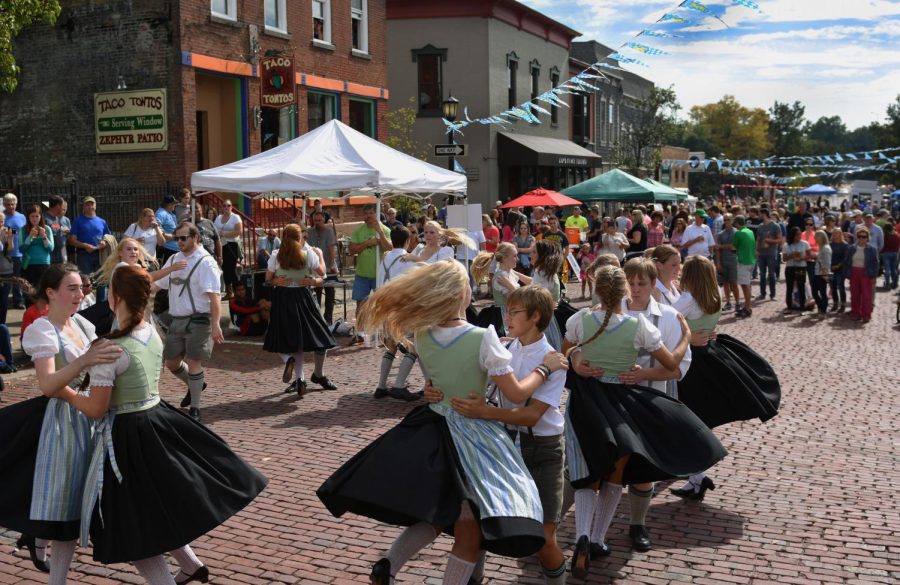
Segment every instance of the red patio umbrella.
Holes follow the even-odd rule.
[[[501,208],[546,206],[580,206],[581,202],[558,192],[542,188],[537,188],[522,195],[502,205]]]

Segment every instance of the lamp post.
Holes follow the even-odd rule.
[[[445,119],[450,122],[455,122],[458,112],[459,101],[450,94],[447,99],[443,100],[442,105],[442,114]],[[448,159],[448,170],[454,170],[455,166],[455,156],[450,156]],[[450,144],[455,145],[455,134],[452,130],[450,133]]]

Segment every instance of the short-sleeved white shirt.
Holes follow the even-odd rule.
[[[696,301],[690,292],[683,292],[673,304],[673,308],[680,313],[688,320],[698,319],[705,316],[705,314]]]
[[[659,349],[663,344],[660,331],[642,315],[637,315],[638,325],[636,330],[633,345],[634,349],[639,350],[644,349],[651,353]],[[567,340],[576,345],[586,340],[583,328],[583,312],[579,312],[569,318],[566,324],[566,331],[565,336]],[[609,329],[630,317],[626,314],[615,314],[611,316],[608,326]],[[605,317],[605,310],[593,311],[597,318],[602,322]]]
[[[307,248],[309,249],[304,248],[306,255],[306,267],[311,278],[315,271],[319,266],[319,259],[313,248]],[[268,258],[267,271],[275,273],[280,267],[277,258],[277,254],[273,254]],[[293,282],[286,286],[289,288],[295,288],[300,286],[297,283]]]
[[[506,287],[499,283],[499,278],[505,278],[518,288],[519,280],[514,270],[507,271],[498,269],[495,271],[493,287],[504,295],[508,295],[513,290],[508,290]]]
[[[557,369],[532,395],[530,400],[536,400],[548,405],[543,415],[530,431],[536,436],[556,436],[562,434],[564,430],[564,419],[559,409],[566,378],[566,371]],[[549,343],[544,335],[539,340],[527,346],[523,346],[517,338],[508,346],[512,357],[510,364],[516,377],[520,381],[530,375],[534,368],[541,364],[545,354],[556,351]],[[500,393],[500,408],[509,408],[523,407],[526,403],[515,403],[506,398]],[[520,431],[528,433],[527,427],[520,427]]]
[[[659,290],[661,298],[659,302],[664,305],[673,306],[681,296],[680,292],[676,290],[670,290],[663,284],[661,280],[657,279],[656,284],[656,288]]]
[[[394,279],[413,269],[421,266],[421,263],[411,262],[405,262],[401,259],[408,254],[403,248],[395,248],[385,254],[382,260],[377,267],[379,281],[383,282]]]
[[[22,349],[34,360],[56,356],[59,352],[59,341],[61,337],[66,361],[70,363],[87,351],[91,342],[97,337],[94,325],[80,315],[76,314],[72,316],[74,323],[74,329],[78,334],[84,347],[80,348],[62,333],[58,334],[55,325],[45,317],[35,320],[26,330],[22,338]]]
[[[144,238],[144,241],[141,243],[147,254],[152,257],[156,256],[157,245],[161,245],[165,242],[158,242],[158,238],[156,230],[152,226],[146,229],[141,228],[138,223],[133,223],[125,230],[124,235],[135,239]]]
[[[91,377],[91,386],[106,387],[113,386],[116,378],[126,372],[130,364],[130,357],[128,353],[124,351],[119,356],[116,361],[106,364],[98,364],[90,367],[88,371]],[[136,328],[128,335],[146,346],[153,334],[153,327],[146,322]]]
[[[169,312],[174,317],[185,317],[194,314],[204,314],[210,312],[210,302],[209,293],[219,294],[221,290],[221,272],[214,258],[201,246],[197,245],[194,251],[187,257],[180,251],[170,257],[164,265],[167,267],[178,261],[185,260],[188,264],[186,268],[170,273],[154,283],[158,288],[169,290]],[[186,279],[197,262],[203,263],[192,273],[190,287],[196,311],[192,309],[190,298],[186,289],[182,295],[183,284],[176,284],[174,288],[170,287],[171,279],[176,278]]]
[[[439,261],[453,259],[453,249],[448,246],[442,246],[437,252],[430,257],[422,261],[428,264],[431,264]],[[412,254],[420,257],[425,248],[425,244],[420,244],[413,250]]]
[[[654,316],[658,316],[657,327],[660,331],[662,342],[669,351],[673,350],[681,340],[682,334],[677,311],[672,307],[658,303],[651,297],[647,308],[644,312],[627,310],[627,305],[623,307],[631,316],[643,315],[652,323]],[[691,351],[689,347],[679,365],[680,379],[688,372],[692,359]],[[640,384],[665,392],[666,390],[666,381],[645,381]],[[640,355],[636,364],[644,368],[652,367],[653,358],[649,355]]]
[[[474,230],[468,232],[468,236],[473,242],[473,246],[468,246],[461,244],[456,247],[456,258],[460,260],[464,260],[468,259],[470,261],[474,260],[480,250],[480,245],[486,243],[486,239],[482,230]]]
[[[226,237],[222,236],[222,233],[227,231],[229,232],[235,230],[237,225],[242,222],[238,214],[232,213],[228,220],[224,222],[222,214],[217,216],[214,222],[214,226],[219,233],[223,242],[237,242],[240,237]]]

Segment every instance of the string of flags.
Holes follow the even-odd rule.
[[[517,120],[523,120],[532,124],[541,124],[539,114],[551,115],[547,108],[570,107],[561,96],[590,91],[601,91],[596,82],[607,79],[602,70],[622,70],[622,65],[649,66],[646,62],[622,51],[632,51],[643,56],[662,56],[670,54],[667,50],[632,40],[622,44],[619,49],[601,61],[591,64],[587,69],[528,101],[494,115],[474,119],[469,116],[468,107],[463,108],[464,119],[452,121],[442,118],[447,133],[463,134],[462,130],[471,125],[508,125]],[[664,13],[655,24],[669,26],[678,25],[682,28],[695,25],[710,17],[728,26],[720,16],[721,10],[714,10],[698,0],[684,0],[671,11]],[[642,37],[662,39],[684,38],[668,30],[661,30],[657,28],[644,28],[632,38]],[[739,6],[761,13],[758,3],[750,0],[729,0],[733,6]]]
[[[809,177],[819,177],[824,178],[846,176],[865,172],[897,170],[900,159],[900,146],[868,151],[860,151],[833,155],[773,156],[763,159],[712,159],[699,161],[664,159],[662,165],[677,168],[686,167],[697,168],[701,166],[707,171],[712,163],[716,163],[720,172],[779,184],[784,184]],[[761,172],[775,169],[799,170],[794,176],[781,176]],[[807,169],[829,169],[814,173],[808,173]]]

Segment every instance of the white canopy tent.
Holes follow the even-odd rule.
[[[465,196],[467,181],[464,175],[438,167],[395,150],[351,128],[339,121],[333,120],[313,131],[265,152],[231,163],[192,174],[191,185],[195,192],[221,191],[246,193],[336,191],[366,190],[378,194],[416,194],[438,192]]]

